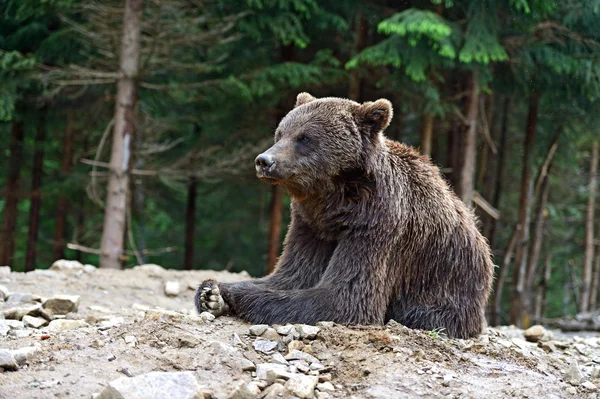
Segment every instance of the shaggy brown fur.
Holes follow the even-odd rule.
[[[438,169],[411,147],[387,139],[381,134],[392,118],[392,106],[386,99],[360,104],[345,99],[331,98],[316,99],[302,92],[298,97],[296,106],[281,122],[275,133],[275,144],[256,159],[257,176],[268,183],[285,185],[292,198],[291,211],[292,219],[276,271],[270,276],[250,282],[227,284],[206,281],[199,287],[195,301],[198,309],[222,313],[227,304],[232,313],[253,323],[314,323],[327,320],[345,324],[380,324],[393,319],[409,327],[427,330],[444,328],[450,337],[466,338],[480,333],[484,320],[484,307],[490,291],[493,269],[489,246],[478,230],[472,212],[459,200],[441,177]]]

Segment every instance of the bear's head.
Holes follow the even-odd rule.
[[[346,172],[361,171],[369,172],[372,165],[372,158],[384,144],[382,132],[389,124],[393,113],[391,103],[384,99],[360,104],[353,101],[339,98],[325,98],[317,99],[307,93],[299,93],[295,106],[282,120],[276,130],[274,145],[255,159],[255,166],[258,178],[270,184],[283,184],[294,195],[299,194],[306,195],[324,190],[331,186],[331,182]]]

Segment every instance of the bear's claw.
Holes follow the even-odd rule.
[[[219,288],[215,280],[205,280],[199,287],[196,293],[195,300],[197,309],[200,313],[204,311],[208,312],[216,316],[220,316],[228,313],[229,307],[220,294]]]

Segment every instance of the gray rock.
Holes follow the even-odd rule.
[[[273,341],[262,339],[258,339],[253,342],[253,346],[256,351],[264,353],[269,354],[276,350],[278,345],[277,341]]]
[[[9,297],[10,293],[10,292],[6,286],[2,285],[0,285],[0,300],[5,301]]]
[[[3,323],[0,323],[0,337],[6,336],[10,330],[10,328],[7,324]],[[3,321],[5,320],[0,320]]]
[[[278,334],[283,335],[287,335],[291,334],[296,331],[295,327],[293,325],[287,324],[289,325],[279,326],[276,330]]]
[[[1,267],[0,268],[0,276],[5,277],[10,276],[11,270],[10,266],[3,266]]]
[[[252,382],[246,383],[242,381],[234,388],[228,396],[228,399],[252,399],[256,398],[259,393],[261,392],[259,387],[256,382]]]
[[[244,347],[246,346],[241,339],[237,333],[233,333],[233,345],[236,346],[240,346]]]
[[[15,358],[10,350],[2,349],[0,349],[0,368],[2,368],[5,370],[9,370],[13,371],[18,369],[18,365]]]
[[[101,321],[98,325],[98,329],[102,330],[106,330],[115,327],[124,323],[125,319],[122,317],[114,317],[112,318],[107,320]]]
[[[36,317],[30,316],[24,316],[22,320],[25,326],[35,328],[39,328],[44,326],[48,324],[48,321],[43,318]]]
[[[307,398],[312,398],[314,395],[314,390],[318,382],[318,377],[314,376],[296,375],[292,378],[291,378],[286,382],[285,387],[286,389],[296,396],[302,399]]]
[[[260,325],[253,325],[249,327],[249,331],[251,335],[258,336],[262,335],[269,327],[268,325],[262,324]]]
[[[297,350],[290,350],[290,351],[285,357],[286,360],[303,360],[307,362],[308,363],[319,363],[318,359],[308,353]]]
[[[143,265],[135,266],[132,270],[142,271],[151,277],[161,277],[165,274],[166,270],[162,267],[158,265],[154,264],[145,264]]]
[[[24,338],[29,336],[33,333],[32,332],[31,330],[21,329],[16,329],[14,330],[10,330],[8,333],[8,335],[16,338]]]
[[[41,308],[41,304],[37,303],[35,304],[19,306],[16,306],[2,310],[2,313],[6,319],[21,320],[25,315],[38,316]]]
[[[179,295],[181,290],[179,281],[168,281],[165,283],[165,287],[164,289],[165,295],[170,296],[174,296],[172,297]]]
[[[201,341],[193,335],[188,333],[184,333],[178,336],[179,343],[178,341],[178,347],[181,348],[193,348],[199,345]]]
[[[192,372],[152,372],[131,378],[125,377],[111,381],[105,389],[99,394],[98,399],[161,399],[165,398],[174,399],[196,399],[201,397],[201,390]]]
[[[219,361],[229,367],[238,372],[247,371],[254,371],[256,367],[253,362],[244,357],[243,353],[236,348],[216,341],[209,344],[209,350],[214,359]]]
[[[209,312],[201,312],[199,316],[200,320],[206,323],[207,322],[211,322],[215,320],[215,316]]]
[[[581,384],[581,386],[585,389],[594,392],[598,389],[596,385],[590,381],[586,381]]]
[[[51,270],[63,272],[77,272],[83,270],[83,266],[80,262],[76,261],[72,261],[63,259],[61,259],[54,262],[49,269]]]
[[[13,320],[9,319],[10,320],[4,320],[0,321],[0,325],[5,325],[9,327],[9,329],[13,330],[18,329],[23,329],[25,328],[25,324],[21,321],[17,320]]]
[[[335,390],[334,385],[329,382],[324,382],[316,385],[316,387],[319,391],[324,392],[334,392]]]
[[[267,380],[267,376],[268,372],[272,371],[282,376],[287,375],[287,368],[285,365],[273,363],[261,363],[256,365],[256,377],[263,380]]]
[[[296,327],[301,339],[314,339],[320,330],[318,327],[314,326],[307,325],[301,324]]]
[[[268,340],[278,340],[281,338],[280,336],[274,328],[268,327],[262,335],[261,333],[261,337]]]
[[[50,298],[43,302],[43,307],[53,315],[65,315],[72,312],[77,312],[78,310],[80,300],[80,296],[74,295],[57,295],[51,298]]]
[[[287,360],[285,359],[283,355],[282,355],[278,352],[277,352],[273,354],[272,357],[273,362],[278,364],[287,365],[289,364]]]
[[[95,266],[88,264],[84,265],[83,264],[83,268],[84,272],[89,273],[93,273],[97,271],[97,268]]]
[[[41,353],[41,348],[34,346],[29,346],[31,347],[26,347],[11,351],[15,359],[19,366],[21,366],[27,363],[32,360],[36,356]]]
[[[583,376],[579,367],[576,360],[573,360],[570,364],[566,372],[565,377],[565,381],[570,384],[574,386],[576,386],[580,385],[583,380]]]
[[[53,332],[58,332],[86,327],[89,325],[83,320],[72,320],[60,319],[58,320],[54,320],[49,323],[48,327],[48,331]]]
[[[6,302],[10,304],[23,303],[28,303],[33,302],[36,300],[33,298],[40,298],[37,296],[32,295],[34,294],[28,293],[17,292],[13,292],[8,295]]]

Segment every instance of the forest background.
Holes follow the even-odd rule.
[[[394,104],[394,118],[386,136],[413,145],[432,158],[459,196],[476,211],[498,266],[488,313],[490,323],[526,325],[552,317],[597,309],[600,274],[600,212],[596,212],[600,102],[600,0],[398,0],[226,0],[128,0],[124,1],[54,0],[0,0],[0,263],[21,272],[46,267],[62,257],[113,269],[151,262],[175,269],[226,269],[261,276],[273,269],[289,219],[289,198],[281,188],[262,184],[254,176],[253,158],[270,145],[277,122],[292,108],[297,92],[345,97],[361,102],[387,97]]]

